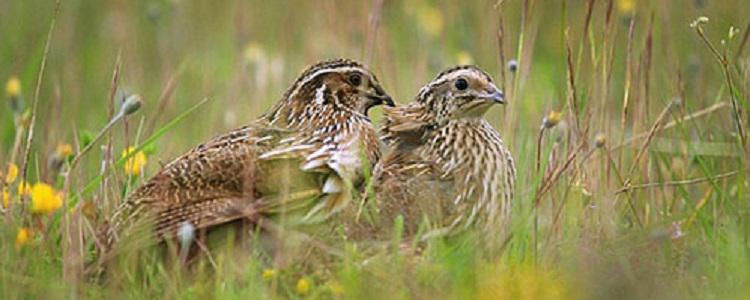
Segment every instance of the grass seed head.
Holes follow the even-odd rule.
[[[690,27],[693,28],[697,28],[702,27],[702,25],[706,24],[709,22],[709,18],[704,16],[700,16],[693,21],[691,22]]]
[[[48,160],[48,166],[51,171],[57,174],[61,169],[65,161],[70,158],[73,154],[73,149],[71,145],[66,143],[58,144],[55,150]]]
[[[598,133],[595,138],[595,144],[597,148],[603,148],[606,144],[606,135],[605,135],[602,133]]]
[[[510,72],[516,72],[518,68],[518,62],[514,59],[508,60],[507,67]]]
[[[548,114],[543,120],[543,127],[547,129],[550,129],[554,127],[560,122],[562,118],[562,114],[559,112],[553,110],[548,113]]]
[[[136,94],[132,94],[132,95],[127,96],[123,102],[120,109],[120,113],[124,116],[126,116],[134,113],[140,109],[142,105],[142,100],[140,96]]]
[[[740,32],[740,29],[737,28],[731,25],[728,34],[728,38],[729,40],[733,40]]]

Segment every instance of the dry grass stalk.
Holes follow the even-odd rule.
[[[83,256],[83,245],[82,236],[83,234],[80,219],[80,201],[73,210],[75,221],[71,221],[71,217],[68,213],[63,214],[63,249],[65,258],[63,262],[64,277],[71,281],[80,282],[83,278],[84,265]],[[68,168],[64,174],[63,192],[64,198],[63,208],[67,211],[70,202],[67,196],[70,195],[71,177],[83,157],[113,128],[116,123],[137,110],[140,106],[140,96],[133,95],[121,106],[120,110],[96,136],[96,137],[74,156]]]
[[[675,105],[675,101],[671,101],[662,111],[652,125],[645,140],[642,144],[637,153],[634,160],[631,162],[631,166],[625,177],[629,180],[639,163],[646,150],[661,126],[663,121],[670,112]]]
[[[34,132],[38,108],[39,96],[41,88],[41,84],[43,80],[52,39],[57,20],[57,16],[59,15],[61,0],[57,0],[46,39],[44,50],[36,82],[32,105],[29,127],[25,148],[24,150],[20,178],[27,182],[27,172],[31,149],[34,139]],[[21,197],[21,193],[18,194],[19,202]]]
[[[623,99],[623,103],[620,120],[620,127],[621,133],[626,132],[627,121],[630,105],[630,95],[633,78],[632,71],[632,55],[633,39],[635,28],[635,17],[632,17],[630,21],[627,40],[625,69],[626,73],[625,78]],[[618,162],[622,163],[622,151]],[[624,134],[621,135],[621,140],[624,141]]]
[[[641,55],[640,65],[641,65],[643,93],[642,94],[642,101],[640,101],[640,111],[636,115],[646,120],[648,119],[650,115],[651,77],[653,53],[653,37],[655,13],[652,11],[648,22],[647,31],[643,53]],[[641,124],[641,122],[636,122],[636,124]]]
[[[369,17],[368,27],[365,46],[363,56],[365,64],[369,65],[372,61],[373,56],[377,38],[378,30],[381,22],[382,16],[382,11],[384,3],[384,0],[374,0],[372,12]]]
[[[555,184],[559,178],[573,163],[578,155],[585,145],[585,141],[581,141],[569,155],[566,159],[565,163],[560,166],[553,171],[550,176],[544,179],[537,192],[535,198],[534,202],[534,206],[537,208],[543,197],[551,188]]]
[[[729,178],[736,175],[740,172],[736,170],[730,172],[722,173],[715,176],[690,179],[673,181],[657,182],[648,183],[635,185],[629,185],[621,188],[615,191],[615,194],[618,194],[640,189],[646,189],[654,187],[662,187],[679,186],[688,185],[712,181]]]
[[[496,40],[498,52],[499,64],[499,69],[500,77],[499,81],[501,90],[506,91],[506,81],[507,79],[505,71],[506,58],[505,54],[504,41],[505,34],[503,12],[498,7],[498,28],[496,34]]]
[[[615,162],[610,152],[610,149],[602,149],[605,154],[609,167],[613,170],[616,178],[621,186],[629,186],[630,184],[629,179],[625,179],[619,168]],[[641,221],[634,203],[633,199],[629,193],[625,193],[627,200],[628,207],[631,211],[637,223],[641,227],[643,227],[643,222]],[[617,196],[620,194],[614,194]]]
[[[155,130],[158,122],[161,118],[159,117],[163,115],[166,109],[173,99],[174,94],[177,86],[177,80],[185,69],[186,64],[181,64],[181,65],[176,72],[169,76],[167,82],[161,92],[158,100],[156,109],[152,115],[153,115],[146,127],[146,132],[151,135]]]
[[[698,111],[677,120],[670,121],[663,126],[658,127],[655,133],[659,133],[660,132],[671,128],[681,123],[690,121],[694,119],[702,117],[710,114],[720,109],[728,106],[728,102],[719,102],[711,106]],[[615,146],[610,149],[612,150],[616,150],[631,144],[638,140],[648,136],[650,134],[650,130],[649,132],[643,132],[635,135],[627,139],[622,143]]]
[[[747,144],[747,139],[741,115],[742,115],[736,96],[729,68],[729,60],[726,52],[722,54],[719,51],[707,37],[704,31],[703,24],[708,23],[708,18],[700,17],[690,24],[704,43],[710,50],[714,57],[717,61],[721,68],[728,88],[734,115],[735,122],[741,143],[744,148]]]
[[[122,54],[120,49],[117,55],[110,85],[109,101],[108,108],[108,119],[112,119],[115,115],[115,105],[120,76],[122,65]],[[104,176],[105,171],[115,164],[113,152],[113,133],[110,131],[107,136],[106,151],[105,150],[104,164],[101,170],[101,175]],[[109,182],[109,178],[105,177],[103,180],[101,187],[102,199],[105,204],[110,203],[107,200],[106,193],[108,190]],[[119,183],[120,179],[117,173],[114,171],[114,182]],[[107,204],[101,207],[108,207]],[[108,211],[104,210],[108,213]]]
[[[23,155],[21,171],[21,179],[28,183],[28,166],[31,154],[31,150],[34,140],[34,133],[38,113],[39,99],[42,81],[43,81],[53,35],[60,10],[61,4],[61,0],[57,0],[47,34],[44,50],[36,82],[32,104],[30,120],[26,143]],[[75,287],[80,281],[80,273],[76,273],[69,265],[70,262],[66,259],[68,253],[63,253],[63,279]],[[63,219],[68,221],[68,213],[63,213]],[[23,193],[18,193],[19,203]],[[63,208],[65,208],[65,199],[63,199]],[[63,238],[63,244],[67,240]]]
[[[750,38],[750,21],[749,21],[745,28],[743,37],[735,54],[735,61],[736,61],[740,58],[744,51],[745,47],[747,43]]]
[[[576,89],[575,73],[573,64],[572,51],[570,45],[569,33],[569,29],[566,29],[565,34],[566,46],[567,80],[567,105],[573,121],[573,128],[577,138],[581,137],[580,127],[580,123],[578,115],[579,111],[578,104],[577,105],[578,99]]]

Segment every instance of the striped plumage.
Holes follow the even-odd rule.
[[[381,217],[386,223],[379,226],[381,230],[390,226],[389,221],[401,214],[404,218],[406,236],[413,236],[426,219],[423,237],[451,235],[468,228],[477,228],[494,238],[501,239],[508,232],[515,179],[515,168],[512,156],[504,144],[499,134],[483,117],[485,113],[493,104],[504,103],[503,96],[488,74],[474,66],[457,66],[441,72],[434,80],[422,88],[413,103],[401,107],[384,108],[386,122],[382,130],[383,138],[392,148],[377,165],[375,171],[376,198]]]
[[[239,219],[278,219],[283,216],[284,222],[303,224],[318,222],[339,210],[349,202],[352,192],[349,187],[358,187],[363,180],[363,169],[371,167],[380,157],[380,141],[366,113],[370,107],[384,103],[392,105],[390,97],[383,91],[374,75],[359,63],[351,60],[340,59],[319,63],[309,68],[301,75],[278,103],[258,119],[245,126],[219,136],[191,150],[168,164],[158,173],[131,194],[115,213],[105,239],[108,249],[124,235],[137,231],[137,225],[153,225],[159,239],[174,235],[181,226],[188,224],[198,230],[212,227]]]

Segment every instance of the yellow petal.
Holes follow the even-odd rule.
[[[262,273],[262,279],[268,281],[272,279],[276,276],[277,272],[275,269],[265,269]]]
[[[20,195],[31,196],[32,194],[32,188],[29,184],[24,181],[19,181],[17,189],[17,193],[22,194]]]
[[[416,17],[419,25],[421,29],[431,37],[435,37],[442,33],[443,25],[443,15],[441,11],[437,8],[433,6],[425,4],[420,8],[418,9]]]
[[[30,234],[28,229],[26,228],[20,228],[17,234],[15,244],[17,249],[19,249],[23,246],[27,244],[29,239]]]
[[[139,175],[147,162],[147,156],[141,151],[139,151],[126,160],[124,167],[125,174],[135,176]],[[123,149],[122,157],[126,157],[136,149],[131,146],[124,150]]]
[[[474,61],[472,55],[465,51],[462,51],[457,54],[457,60],[458,64],[463,65],[468,65],[473,64]]]
[[[332,294],[335,295],[339,296],[344,294],[345,290],[343,285],[337,281],[329,281],[327,285]]]
[[[9,184],[13,182],[17,179],[18,173],[18,168],[16,164],[12,163],[11,162],[8,166],[7,173],[5,177],[5,182]]]
[[[64,143],[62,143],[57,145],[55,153],[59,158],[63,159],[68,157],[72,155],[73,151],[72,145]]]
[[[54,212],[62,206],[62,194],[57,192],[49,185],[41,182],[34,185],[31,192],[32,198],[32,202],[31,209],[32,213],[39,214],[48,214]]]
[[[634,0],[617,0],[616,5],[617,3],[617,9],[620,14],[629,14],[633,13],[636,7],[636,1]]]
[[[11,76],[6,83],[5,92],[6,90],[6,95],[9,97],[16,97],[20,94],[21,90],[21,85],[20,81],[17,76]]]
[[[247,62],[258,63],[264,61],[266,56],[265,51],[260,44],[254,42],[250,42],[252,43],[247,44],[243,52],[244,57]]]
[[[295,287],[295,290],[298,294],[303,295],[309,293],[311,287],[311,283],[308,279],[304,278],[300,278],[302,279],[299,279]]]
[[[10,195],[8,190],[5,186],[2,191],[2,202],[3,208],[7,208],[9,207],[10,199]]]

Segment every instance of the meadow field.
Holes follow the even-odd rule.
[[[0,299],[115,298],[138,299],[275,298],[312,299],[750,299],[750,215],[749,168],[750,4],[745,0],[422,0],[322,1],[65,0],[1,0],[0,5],[0,80],[4,86],[0,111],[0,184],[3,202],[0,229]],[[343,257],[317,270],[275,266],[256,253],[218,255],[209,263],[187,270],[177,263],[141,256],[110,272],[110,280],[95,283],[81,278],[80,269],[95,256],[93,236],[128,192],[170,160],[211,137],[254,120],[280,98],[304,68],[318,60],[349,57],[367,64],[398,104],[408,103],[441,70],[457,64],[476,64],[490,73],[509,101],[486,114],[512,151],[518,168],[511,237],[500,254],[487,258],[462,242],[433,240],[425,244],[419,257],[403,256],[397,250],[367,255],[357,244],[342,245]],[[380,107],[370,113],[375,124],[383,118]],[[129,114],[119,114],[124,102]]]

